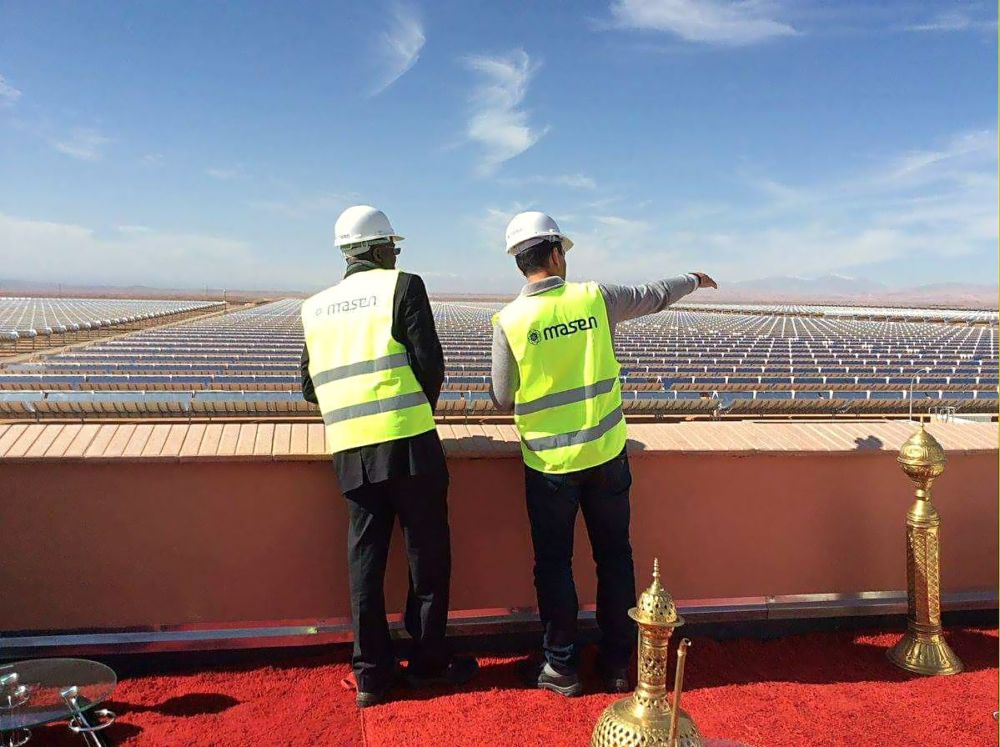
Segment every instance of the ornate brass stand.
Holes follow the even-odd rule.
[[[669,701],[666,686],[669,643],[674,628],[684,624],[670,595],[660,584],[658,561],[654,560],[653,581],[640,597],[637,606],[629,611],[629,616],[639,624],[638,684],[633,695],[615,702],[606,708],[599,719],[592,735],[591,747],[702,747],[702,738],[690,716],[679,708],[686,650],[690,642],[685,639],[679,646],[673,707]]]
[[[928,675],[946,675],[960,673],[964,666],[943,638],[940,612],[939,515],[931,500],[931,483],[944,472],[946,456],[939,442],[928,434],[921,423],[919,430],[903,444],[897,460],[906,474],[916,485],[916,500],[907,514],[908,631],[888,653],[890,661],[908,671]]]

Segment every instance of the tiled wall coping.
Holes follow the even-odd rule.
[[[58,459],[62,460],[249,461],[325,460],[323,428],[321,423],[215,423],[205,424],[101,423],[73,424],[0,422],[0,462]],[[634,457],[658,453],[814,453],[895,452],[914,431],[913,423],[898,421],[784,422],[687,422],[668,424],[629,424],[630,454]],[[515,458],[519,456],[517,433],[512,425],[478,425],[444,424],[437,426],[447,453],[451,458]],[[934,422],[927,427],[948,452],[996,451],[998,444],[997,423]]]

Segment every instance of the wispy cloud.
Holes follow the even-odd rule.
[[[613,0],[610,8],[614,25],[620,28],[648,30],[671,33],[689,42],[735,46],[750,45],[776,38],[795,35],[799,33],[791,24],[776,18],[780,9],[778,3],[765,0]]]
[[[222,181],[231,181],[244,178],[248,175],[240,165],[234,167],[213,167],[205,169],[205,174],[215,179]]]
[[[997,160],[997,134],[995,130],[982,129],[955,134],[937,148],[912,150],[890,160],[875,182],[896,185],[907,185],[911,186],[958,177],[963,178],[969,174],[978,171],[977,166]]]
[[[481,260],[488,263],[505,265],[503,250],[505,229],[512,217],[518,213],[530,209],[538,209],[525,203],[516,201],[503,207],[491,206],[486,208],[480,212],[466,218],[466,223],[470,228],[476,245],[485,249],[487,253],[481,257],[477,257],[477,266]]]
[[[375,48],[374,53],[381,63],[382,70],[378,80],[370,95],[376,96],[385,90],[401,77],[418,61],[420,53],[426,41],[423,25],[415,9],[411,6],[397,4],[392,7],[389,17],[389,27],[379,35]]]
[[[145,166],[159,166],[163,164],[165,160],[165,156],[161,153],[146,153],[140,160],[141,164]]]
[[[112,141],[94,128],[78,128],[73,130],[67,138],[53,140],[50,145],[58,151],[73,158],[88,161],[98,161],[103,157],[106,146]]]
[[[886,157],[877,165],[842,181],[796,185],[779,183],[770,179],[755,180],[751,185],[760,200],[749,198],[731,205],[718,205],[706,212],[675,213],[650,233],[661,250],[637,254],[632,274],[663,265],[666,258],[680,258],[689,269],[705,268],[724,279],[743,279],[776,275],[813,275],[860,268],[905,259],[901,272],[922,264],[946,268],[950,258],[965,256],[981,257],[985,268],[996,266],[997,216],[997,131],[991,129],[957,133],[933,147]]]
[[[5,105],[12,105],[21,98],[22,92],[11,84],[0,74],[0,104]]]
[[[609,229],[634,235],[642,234],[650,230],[652,227],[650,223],[644,220],[640,220],[614,215],[595,216],[594,221],[599,225]]]
[[[960,10],[956,10],[937,14],[928,20],[918,23],[904,26],[904,30],[916,32],[953,32],[997,29],[997,20],[981,19],[973,17],[970,13]]]
[[[560,225],[574,241],[573,251],[570,256],[573,276],[579,278],[589,277],[637,282],[654,277],[664,277],[684,270],[671,271],[667,269],[675,265],[672,254],[664,245],[658,227],[648,220],[617,214],[605,214],[589,217],[586,213],[581,216],[566,215],[555,216]],[[647,254],[657,254],[656,269],[645,268],[638,270],[636,265],[641,264]],[[627,262],[622,262],[622,257],[628,257]]]
[[[630,200],[589,202],[560,200],[543,206],[515,204],[503,209],[491,208],[476,217],[474,228],[480,244],[488,250],[477,263],[484,271],[483,279],[465,279],[465,286],[495,289],[498,284],[518,281],[501,249],[504,226],[513,214],[524,209],[548,210],[576,243],[570,258],[570,274],[575,278],[597,278],[610,282],[633,283],[686,271],[703,270],[724,281],[788,275],[813,276],[841,272],[858,276],[870,274],[872,268],[891,268],[882,279],[890,285],[953,279],[948,264],[957,257],[974,257],[988,275],[996,272],[997,210],[997,132],[993,128],[959,132],[927,147],[875,158],[871,166],[839,180],[786,183],[767,177],[746,178],[747,193],[738,199],[702,204],[643,204]],[[485,272],[487,268],[498,278],[492,281]]]
[[[271,200],[253,201],[250,206],[292,219],[302,219],[319,214],[329,215],[331,224],[338,213],[347,207],[352,201],[356,201],[356,195],[327,192],[322,192],[317,194],[303,197],[293,201]]]
[[[519,186],[524,185],[545,185],[569,188],[579,190],[597,190],[597,183],[593,178],[586,175],[577,173],[578,174],[535,175],[524,177],[511,177],[503,179],[503,183]]]
[[[529,122],[528,113],[521,108],[529,83],[539,68],[523,50],[517,49],[505,55],[493,56],[475,56],[466,58],[465,63],[480,76],[472,95],[472,113],[468,121],[466,131],[467,137],[482,148],[482,156],[478,166],[478,173],[483,176],[493,175],[502,164],[527,150],[548,132],[548,127],[533,127]]]

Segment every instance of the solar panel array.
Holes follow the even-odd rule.
[[[626,411],[632,414],[709,414],[881,413],[924,412],[933,407],[952,407],[961,412],[996,412],[997,403],[997,326],[970,318],[958,324],[852,318],[839,313],[818,317],[682,308],[620,324],[616,333]],[[299,368],[302,339],[298,300],[289,299],[258,307],[137,332],[0,366],[0,414],[28,417],[75,416],[316,416],[315,408],[301,400]],[[495,412],[488,392],[492,317],[502,303],[440,302],[433,307],[446,358],[447,374],[438,412],[486,415]]]
[[[150,321],[163,317],[222,306],[220,302],[201,302],[166,300],[93,299],[0,297],[0,343],[12,345],[22,340],[30,341],[40,337],[75,335]]]

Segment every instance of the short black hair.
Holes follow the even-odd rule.
[[[560,239],[545,239],[544,241],[516,255],[515,260],[518,267],[522,274],[527,275],[533,272],[546,269],[551,252],[558,247],[561,247],[562,243]]]
[[[370,244],[366,250],[362,253],[348,258],[348,260],[352,259],[373,262],[377,262],[375,255],[375,250],[380,246],[394,244],[393,240],[389,239],[387,240],[383,240],[373,244]]]

